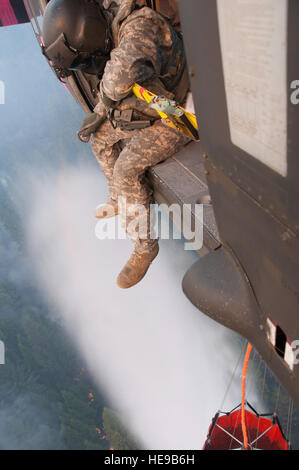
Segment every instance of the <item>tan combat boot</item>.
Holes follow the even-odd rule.
[[[152,252],[140,253],[134,250],[130,258],[118,276],[117,281],[117,285],[121,288],[125,289],[133,286],[139,282],[145,275],[150,265],[157,255],[159,251],[159,245],[157,244]]]
[[[98,218],[109,218],[118,215],[119,211],[118,207],[118,203],[114,200],[110,198],[107,202],[106,204],[101,204],[96,208],[95,213],[95,217]]]

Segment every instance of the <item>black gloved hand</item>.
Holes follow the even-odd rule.
[[[105,116],[102,116],[96,113],[93,113],[84,118],[84,119],[81,127],[77,134],[79,139],[86,144],[89,140],[91,134],[96,132],[105,119]]]

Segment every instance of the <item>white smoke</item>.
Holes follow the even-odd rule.
[[[90,371],[100,386],[105,389],[127,426],[138,438],[146,449],[201,449],[211,420],[221,404],[240,353],[240,344],[235,335],[202,314],[190,304],[182,292],[181,281],[186,270],[196,259],[196,254],[183,251],[183,244],[179,241],[161,241],[160,253],[142,282],[129,290],[121,290],[116,285],[116,276],[131,254],[132,246],[130,240],[98,240],[95,235],[96,220],[93,215],[95,207],[106,200],[106,182],[101,174],[87,165],[65,166],[58,171],[31,180],[27,193],[29,204],[26,216],[29,253],[39,286],[56,307],[89,365]],[[240,402],[240,378],[238,378],[223,407],[228,410]]]

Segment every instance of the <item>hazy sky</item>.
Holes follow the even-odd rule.
[[[14,200],[24,226],[28,260],[28,272],[35,280],[40,291],[57,310],[67,325],[97,382],[107,393],[127,424],[143,443],[145,448],[176,449],[201,448],[211,419],[221,403],[240,351],[235,335],[198,312],[185,297],[181,289],[181,280],[186,270],[198,258],[194,253],[184,251],[181,241],[162,241],[159,257],[153,264],[146,278],[133,289],[122,291],[116,285],[116,276],[132,252],[131,242],[127,240],[98,240],[95,236],[96,221],[93,216],[95,207],[106,200],[107,194],[106,182],[92,154],[91,147],[78,141],[76,133],[81,124],[84,113],[59,83],[42,56],[29,24],[0,30],[1,53],[0,62],[0,79],[5,82],[6,102],[0,106],[1,130],[0,182]],[[225,409],[239,403],[240,385],[237,379],[225,405]],[[17,268],[12,258],[6,258],[8,271],[15,272]]]

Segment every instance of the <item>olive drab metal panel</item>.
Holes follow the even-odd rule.
[[[184,279],[184,290],[190,299],[212,317],[250,338],[299,406],[299,368],[294,359],[291,367],[287,352],[299,337],[299,128],[299,1],[292,0],[180,0],[179,6],[192,89],[200,132],[201,144],[206,155],[207,178],[223,250],[230,254],[236,264],[244,273],[244,279],[256,300],[256,307],[250,307],[244,316],[233,311],[234,320],[230,322],[231,312],[222,310],[214,304],[214,313],[200,300],[205,293],[196,290],[204,274],[199,262]],[[281,351],[269,333],[269,319],[278,325],[284,336]],[[209,268],[205,259],[206,267],[216,274],[221,256],[213,256]],[[226,275],[230,261],[226,266],[222,263],[219,277]],[[219,287],[215,276],[213,287],[215,293]],[[230,293],[238,299],[239,293],[232,288]],[[249,303],[240,299],[240,305]],[[221,295],[216,299],[221,305]]]

